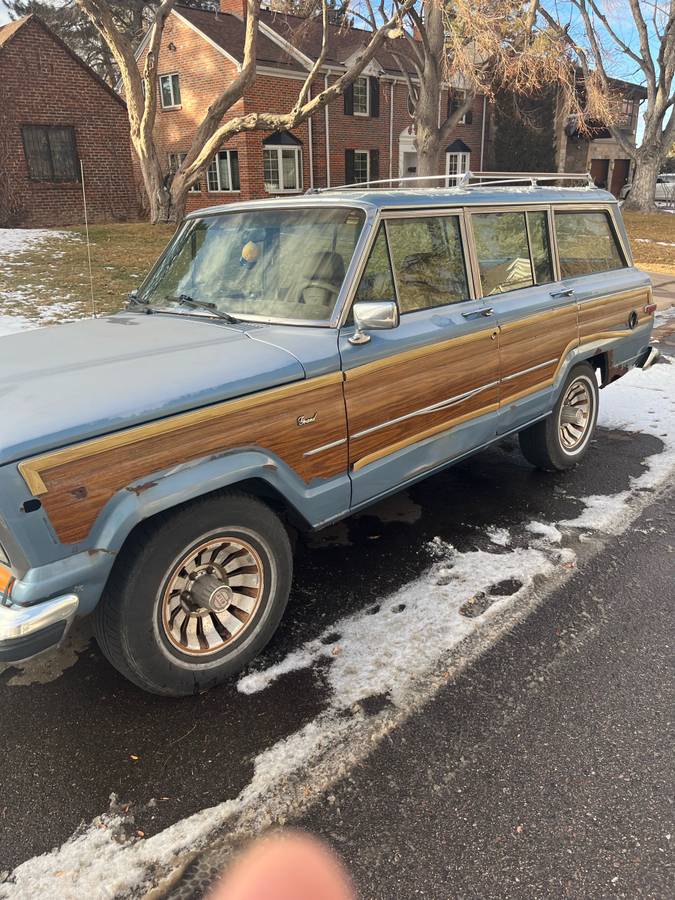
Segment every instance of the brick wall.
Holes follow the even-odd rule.
[[[89,219],[94,222],[128,219],[138,216],[138,197],[135,186],[128,137],[129,131],[126,111],[123,105],[38,22],[31,18],[9,41],[0,52],[0,167],[2,171],[0,209],[5,224],[29,226],[49,226],[81,223],[84,219],[81,182],[55,183],[30,180],[22,142],[21,126],[27,124],[74,126],[77,152],[85,171]]]

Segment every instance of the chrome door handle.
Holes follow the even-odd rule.
[[[488,317],[493,315],[494,311],[493,307],[488,307],[478,310],[470,311],[462,313],[462,316],[467,319],[472,319],[482,317]]]
[[[575,294],[575,289],[570,288],[561,291],[555,292],[551,292],[550,296],[555,299],[566,297],[569,297]]]

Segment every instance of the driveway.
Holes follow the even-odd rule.
[[[675,366],[663,361],[646,373],[634,372],[602,393],[602,425],[585,465],[559,476],[533,471],[509,439],[353,519],[298,542],[295,582],[287,615],[271,646],[240,680],[203,696],[173,702],[143,694],[110,669],[91,639],[85,622],[56,654],[0,672],[1,803],[0,897],[107,897],[139,894],[179,867],[186,867],[173,895],[198,896],[238,841],[276,823],[298,821],[325,835],[342,848],[367,896],[442,896],[446,877],[466,887],[458,895],[488,896],[497,889],[489,859],[501,870],[534,828],[540,839],[529,843],[526,858],[537,869],[528,882],[541,897],[546,873],[546,797],[568,796],[570,838],[556,853],[565,853],[584,822],[584,848],[604,854],[602,834],[588,844],[585,808],[605,826],[610,808],[627,847],[629,832],[661,842],[663,804],[643,791],[652,770],[646,765],[639,781],[638,746],[660,753],[666,739],[658,724],[668,703],[660,632],[673,627],[662,607],[672,603],[673,560],[668,501],[659,499],[675,470]],[[613,889],[587,851],[569,861],[593,870],[588,879],[555,886],[554,894],[575,893],[575,885]],[[595,720],[605,756],[612,748],[612,716],[627,723],[614,745],[618,759],[598,767],[589,738]],[[399,894],[387,893],[419,845],[419,857]],[[638,856],[646,866],[653,854],[634,845],[624,867]],[[613,781],[610,789],[594,791],[594,771]],[[636,625],[621,640],[617,630],[627,614]],[[622,775],[632,802],[617,807]],[[653,595],[639,623],[650,571]],[[411,743],[416,721],[428,749]],[[517,885],[518,865],[511,861],[507,876]],[[448,858],[447,847],[461,846],[461,858]],[[665,769],[656,767],[653,784],[659,786]],[[635,703],[630,705],[630,679],[636,680]],[[395,821],[396,796],[401,806],[401,828]],[[362,803],[350,788],[363,783]],[[612,656],[600,655],[605,635]],[[662,886],[660,868],[651,886]]]

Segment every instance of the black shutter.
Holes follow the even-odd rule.
[[[470,125],[468,124],[472,124],[473,120],[473,110],[470,108],[466,111],[465,116],[465,124]]]
[[[344,114],[350,116],[354,116],[354,100],[353,85],[351,84],[344,90]]]
[[[379,88],[379,79],[371,76],[369,79],[370,101],[370,117],[379,117],[379,97],[380,93]]]
[[[354,183],[355,179],[354,175],[355,155],[355,150],[345,150],[345,183],[350,184]]]
[[[369,177],[370,181],[375,181],[379,179],[379,149],[371,149],[370,152],[370,172]]]
[[[447,116],[448,118],[455,112],[458,107],[455,94],[452,89],[448,89],[447,108]]]

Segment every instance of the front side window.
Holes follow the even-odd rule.
[[[177,313],[189,311],[190,307],[180,301],[181,295],[212,305],[214,309],[242,318],[285,319],[301,322],[327,322],[331,316],[364,223],[364,212],[351,208],[304,208],[291,209],[263,209],[224,213],[188,220],[158,262],[139,292],[139,299],[153,307],[169,309]]]
[[[622,268],[625,264],[608,213],[604,211],[555,211],[555,227],[562,278],[568,278]]]
[[[355,297],[355,301],[388,301],[395,300],[396,296],[384,225],[380,225],[377,236],[361,279]]]
[[[398,295],[399,306],[401,314],[463,301],[469,299],[468,285],[458,216],[441,216],[412,219],[387,220],[387,230]]]
[[[163,75],[159,77],[161,105],[163,109],[175,108],[181,106],[181,100],[179,76],[176,72],[171,74]]]
[[[353,91],[354,113],[356,115],[369,116],[369,81],[368,77],[363,76],[356,79],[353,85]]]
[[[26,125],[22,128],[24,151],[30,179],[36,181],[59,182],[73,182],[79,180],[79,166],[77,154],[74,128],[70,126],[58,126]]]
[[[472,221],[483,295],[487,296],[519,289],[534,285],[534,280],[529,251],[525,212],[509,212],[473,214]]]
[[[270,193],[291,192],[299,192],[302,188],[302,159],[300,147],[277,146],[265,146],[263,152],[263,167],[265,190]]]

